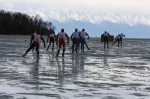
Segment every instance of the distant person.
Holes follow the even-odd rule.
[[[64,32],[64,29],[61,29],[61,32],[58,33],[56,37],[58,45],[58,48],[59,46],[56,56],[57,58],[60,52],[61,47],[63,46],[63,50],[62,57],[64,57],[65,49],[65,44],[66,46],[65,41],[65,37],[67,37],[67,44],[69,44],[69,35],[68,37],[67,33]]]
[[[72,53],[74,53],[74,47],[77,54],[78,44],[79,40],[78,42],[79,36],[78,29],[76,27],[75,32],[73,32],[71,36],[71,40],[73,41],[72,49]]]
[[[49,44],[46,51],[48,51],[48,50],[51,45],[51,42],[53,44],[52,47],[52,53],[54,49],[55,34],[55,33],[53,29],[50,29],[50,33],[47,38],[47,44],[49,40]]]
[[[113,46],[117,41],[118,43],[118,48],[119,46],[121,35],[119,33],[115,38],[115,40],[111,46]]]
[[[80,49],[81,37],[80,38],[81,31],[78,31],[79,36],[78,41],[78,49]]]
[[[120,34],[120,40],[121,46],[122,48],[122,43],[123,37],[125,37],[125,35],[123,35],[123,33]]]
[[[84,29],[82,29],[82,31],[80,33],[81,46],[81,50],[82,50],[84,54],[84,43],[88,49],[89,51],[90,49],[87,44],[85,40],[85,35],[86,37],[87,35],[89,40],[89,36],[88,33],[84,31],[86,30]]]
[[[104,50],[105,48],[106,42],[107,44],[107,48],[109,48],[108,40],[108,36],[110,36],[110,34],[109,33],[105,31],[102,35],[104,38]]]
[[[39,46],[40,40],[42,40],[44,44],[44,48],[45,46],[45,42],[43,37],[41,36],[39,31],[35,31],[37,32],[35,33],[31,36],[30,45],[30,47],[28,49],[25,53],[25,54],[21,56],[25,57],[29,51],[35,47],[36,47],[37,55],[38,58],[39,56]]]

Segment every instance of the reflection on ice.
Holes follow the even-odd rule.
[[[149,40],[145,40],[135,39],[136,40],[125,39],[123,42],[123,47],[118,47],[114,45],[112,48],[105,50],[103,48],[103,44],[95,39],[94,38],[88,43],[91,50],[85,50],[84,54],[79,50],[79,54],[71,54],[68,46],[66,49],[66,54],[64,58],[60,57],[57,58],[55,57],[57,49],[55,49],[53,54],[51,51],[46,52],[44,48],[40,48],[40,56],[39,60],[36,56],[36,52],[29,52],[25,58],[21,57],[23,53],[28,45],[22,39],[30,37],[14,36],[15,39],[9,40],[7,36],[3,36],[9,42],[5,43],[2,40],[0,43],[1,46],[0,51],[0,87],[0,98],[5,99],[122,99],[149,99],[150,95],[150,85],[149,87],[150,79],[150,66],[149,59],[150,47]],[[57,48],[57,46],[54,47]]]

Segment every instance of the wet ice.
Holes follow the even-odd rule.
[[[0,38],[0,72],[0,98],[5,99],[52,99],[114,99],[142,99],[149,99],[150,93],[150,84],[149,86],[150,78],[150,65],[149,61],[150,57],[149,55],[150,51],[150,40],[146,39],[124,39],[122,48],[118,48],[116,44],[108,50],[103,50],[103,44],[96,38],[92,38],[88,43],[91,50],[85,50],[84,54],[79,51],[79,54],[71,54],[69,47],[72,45],[67,46],[66,51],[65,58],[62,58],[61,55],[57,58],[55,58],[56,53],[57,49],[54,50],[53,54],[50,49],[46,53],[46,49],[43,48],[43,44],[41,42],[40,49],[40,57],[39,61],[36,57],[36,52],[29,52],[25,58],[21,57],[29,46],[29,36],[5,36],[1,35]],[[54,47],[57,48],[57,46]]]

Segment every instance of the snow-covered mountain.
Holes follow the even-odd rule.
[[[126,13],[118,14],[111,14],[103,13],[96,11],[91,12],[83,11],[73,11],[62,9],[64,10],[51,10],[47,11],[43,10],[32,10],[24,11],[24,13],[26,13],[30,15],[34,15],[38,14],[39,15],[45,20],[57,20],[59,22],[67,22],[71,20],[78,21],[89,22],[93,24],[99,24],[103,21],[109,21],[115,23],[119,23],[128,24],[132,26],[137,24],[141,24],[148,25],[150,26],[150,15],[146,15],[134,14],[136,13],[132,14],[124,14]]]
[[[47,10],[49,11],[43,10],[32,10],[20,11],[22,12],[31,15],[29,16],[34,16],[38,14],[40,16],[44,19],[42,20],[51,21],[56,27],[56,32],[60,32],[58,31],[62,28],[65,28],[67,33],[71,34],[74,30],[76,28],[80,29],[85,28],[88,33],[92,36],[98,36],[103,32],[106,30],[107,31],[115,35],[119,34],[118,33],[122,32],[128,36],[126,37],[150,37],[150,15],[143,15],[134,13],[132,14],[121,13],[121,14],[113,14],[95,11],[72,11],[64,9],[57,9],[59,10],[54,9],[52,10]]]

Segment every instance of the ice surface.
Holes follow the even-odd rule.
[[[71,45],[71,41],[69,47],[67,44],[65,57],[63,59],[61,56],[62,51],[60,52],[60,56],[57,58],[55,58],[57,48],[56,44],[54,53],[51,52],[51,47],[48,52],[43,46],[42,41],[40,47],[40,59],[36,59],[36,52],[29,52],[26,57],[21,57],[25,52],[29,46],[30,36],[6,36],[0,35],[0,46],[0,99],[149,99],[150,95],[150,55],[150,40],[146,39],[124,39],[122,48],[120,47],[118,48],[116,44],[108,49],[104,50],[103,45],[99,40],[99,38],[92,38],[86,41],[91,49],[90,51],[85,48],[85,53],[81,53],[81,51],[77,54],[71,54],[71,50],[69,48]],[[46,36],[43,37],[46,39]]]

